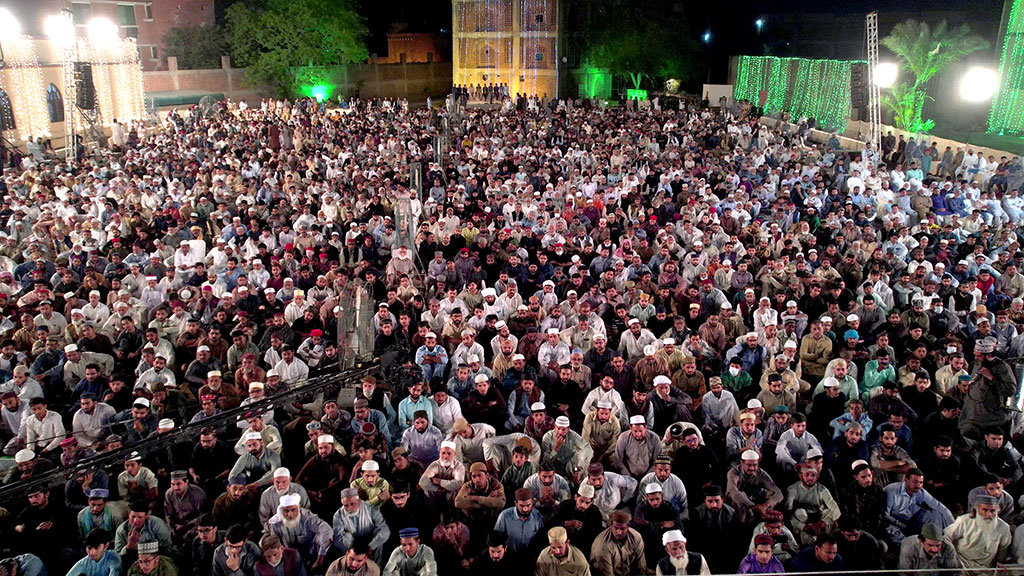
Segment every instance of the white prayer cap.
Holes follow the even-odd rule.
[[[558,329],[556,328],[550,328],[545,332],[549,335],[559,335],[560,333]]]
[[[245,434],[244,439],[245,442],[256,440],[262,440],[261,434],[257,432],[252,432]]]
[[[368,460],[363,463],[361,467],[361,471],[379,471],[379,465],[376,461],[372,460]]]
[[[291,478],[291,473],[287,468],[283,467],[278,467],[280,468],[275,469],[273,473],[273,478]]]
[[[325,434],[317,437],[317,444],[334,444],[334,437],[331,435]]]
[[[653,356],[657,353],[657,348],[653,343],[648,345],[644,346],[644,352],[645,356]]]
[[[652,482],[645,486],[644,490],[645,494],[662,493],[663,491],[661,485],[656,482]]]
[[[30,449],[20,449],[15,455],[15,462],[19,464],[22,463],[28,462],[34,459],[37,455]]]
[[[569,427],[570,423],[569,419],[565,416],[559,416],[555,421],[555,427]]]
[[[662,340],[662,344],[666,346],[675,344],[675,342],[674,338],[666,338]]]
[[[755,461],[760,459],[759,455],[756,451],[752,450],[745,450],[741,455],[741,460],[746,461]]]
[[[297,494],[288,494],[281,497],[280,500],[279,508],[282,508],[294,506],[299,506],[301,502],[301,495]]]
[[[654,378],[653,383],[656,386],[663,384],[671,384],[671,379],[667,376],[663,375],[659,375]]]
[[[489,382],[489,377],[485,374],[477,374],[474,379],[475,384],[476,383],[485,382]]]
[[[433,332],[427,332],[424,337],[427,338],[437,338],[436,334]]]
[[[530,408],[531,412],[543,411],[546,410],[546,406],[541,402],[535,402],[531,404]]]
[[[447,441],[443,441],[440,445],[440,449],[448,448],[453,450],[457,450],[457,446],[453,441],[445,440]]]
[[[670,530],[665,533],[662,538],[664,547],[670,543],[675,542],[682,542],[686,544],[687,540],[680,530]]]
[[[75,344],[69,344],[64,347],[65,354],[66,353],[74,352],[78,351],[78,346]]]
[[[646,421],[643,415],[635,415],[630,417],[630,425],[646,425]]]

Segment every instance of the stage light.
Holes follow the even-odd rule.
[[[703,42],[708,43],[710,42],[711,37],[711,33],[709,32],[705,32],[702,37]]]
[[[880,88],[891,88],[897,81],[899,74],[899,67],[896,63],[888,62],[882,62],[877,65],[874,70],[874,76],[873,80],[875,85]]]
[[[119,40],[118,31],[118,27],[110,20],[102,17],[98,17],[90,20],[88,24],[88,35],[91,42],[96,44],[105,45],[109,45],[115,43]]]
[[[757,28],[760,32],[764,24],[764,19],[760,18],[758,18],[755,22],[755,25]]]
[[[16,17],[7,8],[0,8],[0,40],[9,40],[20,37],[22,31],[20,23]]]
[[[983,102],[992,98],[998,87],[998,75],[996,71],[992,69],[983,67],[975,67],[968,70],[961,81],[960,90],[961,97],[965,100],[971,102]]]
[[[44,25],[45,32],[48,38],[56,44],[60,46],[66,46],[72,44],[75,38],[75,34],[74,25],[69,14],[55,14],[46,18]]]

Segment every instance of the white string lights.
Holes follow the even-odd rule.
[[[46,94],[41,70],[32,40],[24,35],[3,40],[5,67],[2,77],[10,100],[16,126],[16,132],[23,141],[33,137],[50,135],[49,124],[49,117],[46,105]]]
[[[140,120],[146,116],[141,63],[137,45],[131,37],[118,42],[115,57],[111,66],[111,73],[115,98],[115,115],[110,118],[110,123],[115,118],[122,122],[130,120]]]

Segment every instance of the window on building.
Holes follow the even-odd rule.
[[[135,5],[130,5],[118,4],[118,14],[120,27],[124,30],[126,37],[138,38],[138,28],[135,13]]]
[[[145,20],[149,21],[153,20],[152,9],[152,4],[144,4],[144,16]]]
[[[55,123],[64,121],[64,102],[60,91],[52,82],[47,89],[47,103],[50,121]]]
[[[16,125],[12,105],[7,93],[0,87],[0,131],[12,130],[16,128]]]
[[[86,25],[92,16],[91,4],[87,2],[72,2],[72,12],[74,20],[77,25]]]
[[[150,59],[155,60],[159,60],[158,49],[156,46],[150,46],[149,49],[150,55]]]

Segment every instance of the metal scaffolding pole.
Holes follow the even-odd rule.
[[[878,16],[878,12],[872,12],[866,15],[866,34],[868,62],[869,117],[869,129],[868,140],[877,155],[880,151],[881,129],[880,102],[880,91],[875,80],[876,69],[879,63]]]

